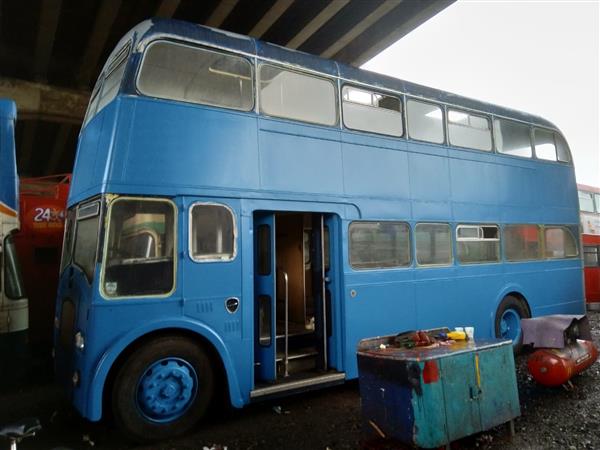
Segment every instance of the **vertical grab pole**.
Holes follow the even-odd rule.
[[[284,278],[285,294],[285,314],[284,337],[284,377],[289,376],[288,367],[288,349],[289,327],[289,280],[287,272],[283,271],[282,272]]]

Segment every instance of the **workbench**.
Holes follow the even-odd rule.
[[[520,415],[519,401],[512,345],[512,341],[492,340],[480,340],[458,341],[446,346],[400,348],[394,344],[394,335],[362,340],[357,350],[360,389],[364,430],[369,438],[389,439],[424,448],[440,447],[460,438],[509,422],[513,433],[512,419]]]

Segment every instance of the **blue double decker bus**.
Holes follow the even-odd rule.
[[[25,294],[21,276],[20,267],[14,241],[14,234],[19,230],[19,182],[17,172],[14,131],[17,111],[15,102],[10,99],[0,98],[0,352],[7,361],[11,360],[18,365],[15,358],[26,352],[28,327],[28,300]],[[6,382],[5,378],[11,378],[8,368],[5,374],[0,372],[0,382]]]
[[[69,202],[55,324],[56,369],[78,411],[89,420],[99,420],[110,409],[121,429],[137,440],[159,439],[181,433],[193,426],[222,395],[235,407],[270,397],[338,383],[357,377],[356,346],[361,338],[440,326],[474,326],[476,337],[504,337],[520,343],[520,318],[555,313],[584,312],[578,231],[579,219],[574,169],[567,144],[556,126],[542,118],[379,75],[246,37],[183,22],[159,19],[141,23],[126,35],[111,54],[94,88],[79,140]]]

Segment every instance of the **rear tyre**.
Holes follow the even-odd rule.
[[[502,301],[498,307],[495,318],[495,334],[497,338],[508,339],[512,340],[514,353],[519,353],[522,347],[522,338],[521,319],[529,317],[529,312],[527,307],[523,301],[513,295],[507,295]]]
[[[183,434],[192,428],[205,414],[213,397],[215,376],[210,359],[203,348],[196,342],[180,336],[168,336],[155,339],[143,345],[132,353],[118,371],[112,392],[112,406],[115,422],[127,437],[138,442],[153,442]]]

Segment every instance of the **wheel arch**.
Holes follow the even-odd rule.
[[[495,322],[496,314],[500,305],[505,298],[509,296],[513,296],[521,301],[529,313],[529,317],[532,317],[532,310],[528,298],[527,291],[520,285],[511,283],[503,288],[499,293],[494,302],[489,314],[489,320],[491,333],[490,337],[495,338]]]
[[[223,387],[228,395],[231,404],[236,407],[240,407],[244,405],[237,376],[230,353],[221,338],[210,328],[202,324],[185,322],[146,323],[142,328],[133,330],[113,344],[101,357],[92,374],[92,379],[87,397],[86,417],[92,421],[101,419],[106,403],[107,397],[118,369],[133,351],[150,340],[161,336],[170,335],[184,336],[196,341],[205,348],[216,365],[217,375],[217,380],[225,380]],[[219,373],[225,376],[219,378]]]

